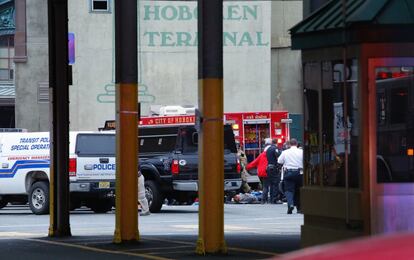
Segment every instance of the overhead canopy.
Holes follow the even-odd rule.
[[[14,85],[0,85],[0,99],[11,98],[15,99],[15,89]]]
[[[306,19],[296,25],[290,30],[292,37],[292,49],[305,49],[344,45],[345,44],[353,44],[365,42],[409,42],[414,41],[414,33],[412,33],[414,22],[414,0],[345,0],[345,6],[346,14],[344,18],[343,12],[344,8],[342,0],[331,0]]]
[[[13,106],[15,103],[15,89],[14,85],[0,85],[0,107],[5,106]]]

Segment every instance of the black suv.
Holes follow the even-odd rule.
[[[177,201],[175,202],[192,204],[198,195],[198,146],[197,144],[198,134],[194,126],[156,126],[140,127],[139,132],[139,167],[145,178],[146,194],[151,212],[159,212],[165,200],[165,199]],[[241,185],[241,176],[238,169],[237,152],[233,132],[230,125],[224,125],[224,181],[225,193],[233,192],[239,189]]]

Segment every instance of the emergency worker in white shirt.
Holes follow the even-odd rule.
[[[278,159],[278,163],[283,165],[283,175],[285,194],[287,201],[288,205],[288,209],[287,213],[291,215],[295,205],[299,214],[300,212],[300,197],[299,190],[303,183],[303,150],[298,148],[298,143],[296,139],[292,138],[290,141],[290,148],[283,151]]]

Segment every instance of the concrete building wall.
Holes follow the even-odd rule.
[[[73,130],[96,130],[103,125],[105,120],[115,119],[115,102],[114,49],[114,23],[113,2],[111,3],[112,13],[96,13],[90,12],[89,1],[81,0],[68,0],[69,32],[74,34],[74,39],[75,61],[72,65],[73,73],[73,84],[70,88],[70,128]]]
[[[301,52],[291,50],[291,41],[289,29],[302,20],[302,11],[303,5],[302,1],[290,0],[292,1],[272,1],[272,24],[271,75],[271,110],[285,110],[289,112],[292,123],[289,125],[290,129],[290,137],[296,138],[302,143],[302,131],[303,127],[302,121],[303,109],[302,92]]]
[[[139,14],[138,28],[139,40],[138,47],[139,59],[139,100],[142,104],[141,111],[143,115],[148,114],[151,105],[198,105],[197,84],[197,22],[195,14],[196,2],[174,1],[140,1],[138,10]],[[269,1],[233,1],[224,3],[224,31],[227,35],[224,41],[224,108],[226,112],[247,111],[265,111],[271,109],[270,85],[271,77],[270,73],[271,59],[270,36],[271,13]],[[114,119],[115,99],[113,13],[90,13],[87,0],[70,0],[69,5],[69,31],[75,34],[75,62],[73,66],[73,85],[70,90],[71,129],[82,130],[92,130],[102,126],[105,120]]]
[[[303,14],[304,18],[308,17],[310,14],[319,8],[330,0],[303,0]]]
[[[302,94],[303,94],[301,78],[301,65],[300,52],[296,51],[292,51],[288,48],[274,48],[272,51],[272,110],[286,110],[290,113],[303,114],[303,104]]]
[[[271,100],[271,110],[286,110],[290,113],[297,113],[302,114],[302,99],[301,70],[301,56],[300,51],[293,51],[290,49],[291,43],[289,29],[302,20],[302,1],[274,1],[272,4],[272,27],[271,74],[272,83]]]
[[[27,0],[26,20],[27,30],[27,62],[20,63],[16,63],[15,68],[15,77],[16,99],[15,103],[16,123],[16,127],[21,128],[25,128],[31,131],[45,131],[49,130],[49,105],[47,102],[43,103],[39,103],[38,98],[39,87],[44,87],[47,92],[48,86],[48,40],[47,17],[47,0]]]
[[[297,93],[300,83],[300,65],[298,52],[290,50],[290,40],[288,29],[301,20],[302,1],[226,1],[224,5],[224,29],[225,35],[224,58],[224,112],[263,111],[282,109],[296,112],[301,111],[301,103],[283,102],[284,97],[291,99]],[[197,105],[197,48],[196,35],[197,23],[194,13],[196,2],[190,1],[139,1],[139,43],[137,47],[139,54],[139,100],[142,105],[142,114],[148,114],[151,105]],[[73,65],[73,84],[70,88],[70,130],[94,130],[103,126],[104,120],[115,119],[114,34],[114,24],[113,1],[111,1],[111,13],[90,13],[89,0],[69,0],[69,32],[74,33],[75,53],[75,61]],[[49,130],[49,120],[48,103],[37,103],[38,87],[48,82],[47,29],[47,0],[27,0],[27,37],[28,55],[27,62],[16,64],[16,86],[17,92],[16,107],[17,127],[24,127],[32,131]]]
[[[181,105],[198,105],[197,82],[197,48],[195,40],[197,29],[197,21],[194,15],[196,8],[196,2],[142,1],[140,7],[140,18],[139,29],[140,33],[139,56],[141,69],[140,78],[140,92],[144,115],[148,110],[150,105],[176,104]],[[270,3],[266,1],[256,1],[252,2],[240,1],[224,2],[224,19],[223,23],[224,39],[223,59],[224,65],[224,108],[225,112],[270,110],[270,56]],[[155,15],[156,8],[160,8],[158,12],[167,14],[173,10],[187,10],[181,18],[176,19]],[[163,40],[158,34],[172,38]],[[179,36],[188,41],[178,41]],[[156,36],[151,40],[151,33]]]

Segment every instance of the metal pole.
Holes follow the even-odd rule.
[[[199,39],[198,54],[198,102],[201,114],[203,118],[199,135],[199,230],[199,235],[196,250],[197,254],[214,253],[225,253],[227,250],[224,238],[224,207],[223,203],[224,199],[224,155],[223,100],[223,0],[198,0],[198,35]]]
[[[50,130],[51,147],[50,160],[50,219],[49,236],[71,236],[69,217],[69,176],[68,172],[69,162],[69,102],[68,79],[68,5],[67,0],[48,0],[48,17],[49,39],[49,84],[52,107]]]
[[[138,88],[137,84],[138,80],[137,43],[137,0],[120,0],[115,2],[115,30],[116,98],[116,208],[116,224],[114,238],[114,243],[139,240],[138,221],[138,179],[137,175],[138,169],[138,130],[137,126],[138,118]]]
[[[323,129],[323,113],[322,106],[320,105],[318,107],[318,127],[319,131],[318,136],[318,140],[319,158],[319,163],[324,162],[323,160],[324,148],[324,141],[322,129]],[[322,188],[324,186],[323,181],[323,167],[319,167],[318,171],[319,175],[318,177],[319,185]],[[322,104],[323,100],[322,99],[322,85],[323,84],[319,84],[318,89],[318,103]],[[323,75],[322,68],[323,64],[319,63],[319,72],[320,82],[322,83],[323,81]]]
[[[346,221],[346,225],[350,224],[350,216],[349,187],[349,182],[348,151],[349,147],[348,146],[349,139],[348,132],[349,134],[348,123],[348,106],[347,83],[347,75],[346,71],[347,65],[347,50],[346,27],[346,10],[347,12],[346,4],[346,0],[342,0],[342,5],[343,27],[343,72],[342,71],[343,79],[343,92],[344,96],[343,115],[344,120],[343,124],[346,132],[344,140],[345,142],[345,191]]]

